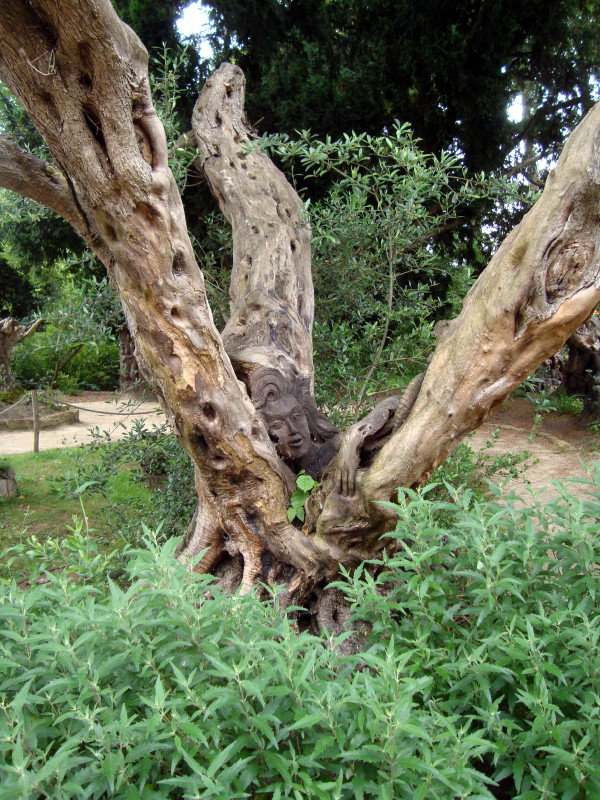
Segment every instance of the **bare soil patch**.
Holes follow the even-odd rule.
[[[600,460],[600,435],[589,429],[589,420],[581,415],[563,415],[552,412],[544,415],[539,426],[535,429],[536,407],[524,398],[515,397],[510,399],[501,409],[467,440],[475,450],[479,450],[492,440],[492,444],[487,451],[493,456],[509,452],[529,451],[531,455],[526,463],[527,467],[519,478],[508,482],[507,489],[513,489],[522,497],[532,492],[544,499],[556,496],[558,492],[551,481],[565,482],[586,477],[591,463]],[[569,488],[576,496],[585,497],[590,487],[581,483],[575,483]]]
[[[79,414],[79,421],[61,425],[40,431],[40,450],[46,450],[64,447],[71,447],[91,441],[93,437],[93,430],[107,431],[113,439],[121,438],[143,418],[147,427],[164,423],[165,418],[156,401],[146,395],[117,395],[112,392],[84,392],[77,395],[66,395],[59,398],[75,407]],[[25,430],[0,432],[0,456],[31,452],[33,448],[33,437],[31,431]]]

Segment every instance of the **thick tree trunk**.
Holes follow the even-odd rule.
[[[31,326],[27,327],[22,325],[14,318],[10,317],[0,320],[0,388],[6,387],[10,385],[12,381],[11,368],[11,358],[14,347],[37,329],[41,324],[43,320],[41,319],[36,320]]]
[[[135,345],[127,327],[125,325],[119,332],[118,336],[119,350],[119,387],[120,391],[124,392],[128,391],[137,386],[143,380],[135,354]]]
[[[562,366],[562,385],[568,394],[582,397],[584,404],[584,412],[592,418],[596,419],[600,418],[600,317],[595,315],[573,333],[567,341],[568,356],[566,361]]]
[[[119,21],[107,0],[15,0],[0,6],[0,75],[23,103],[52,151],[56,167],[16,152],[13,144],[0,138],[0,183],[45,203],[69,220],[105,263],[122,302],[143,373],[149,377],[175,431],[195,463],[199,506],[182,552],[199,570],[214,569],[227,558],[237,568],[245,589],[261,581],[288,585],[288,598],[301,602],[341,564],[351,565],[378,552],[380,535],[394,523],[375,501],[391,499],[397,486],[422,483],[465,434],[481,423],[536,365],[553,353],[590,314],[600,298],[597,213],[600,190],[600,107],[594,109],[573,135],[539,203],[508,238],[465,300],[463,310],[442,338],[422,383],[413,384],[410,397],[386,404],[349,431],[340,442],[336,430],[314,409],[311,334],[313,307],[309,260],[310,233],[297,196],[265,156],[250,149],[251,134],[242,117],[243,77],[237,67],[223,66],[208,84],[195,111],[194,123],[208,180],[233,226],[235,247],[230,320],[222,336],[216,331],[186,230],[182,205],[168,167],[166,141],[149,96],[146,52],[130,29]],[[276,434],[284,409],[292,419],[296,400],[309,416],[315,471],[339,448],[301,532],[286,520],[291,474],[276,452],[271,436],[283,456],[301,466],[302,430]],[[389,439],[368,470],[361,465],[362,446],[379,446]]]
[[[49,205],[70,220],[105,264],[120,296],[142,370],[150,378],[175,432],[194,461],[202,518],[200,548],[209,547],[215,560],[231,551],[244,559],[244,587],[271,576],[271,565],[279,563],[316,578],[333,572],[342,553],[303,534],[287,522],[288,476],[243,385],[238,382],[207,304],[203,278],[194,258],[185,223],[184,212],[169,168],[165,134],[152,105],[148,87],[146,51],[130,29],[119,21],[108,0],[68,0],[58,5],[52,0],[18,1],[0,6],[0,31],[4,40],[0,54],[0,75],[22,101],[57,162],[55,194],[47,183],[48,168],[27,160],[27,181],[15,181],[14,170],[1,180]]]

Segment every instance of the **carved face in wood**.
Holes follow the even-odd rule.
[[[294,396],[290,394],[284,396],[279,399],[268,402],[262,410],[263,417],[266,423],[269,435],[276,444],[276,448],[280,456],[290,459],[297,460],[302,458],[308,454],[312,446],[312,441],[305,412]]]

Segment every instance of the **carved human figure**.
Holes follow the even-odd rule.
[[[253,399],[265,422],[270,437],[275,444],[279,456],[290,464],[296,471],[303,470],[316,480],[320,480],[325,470],[334,457],[339,453],[335,466],[334,480],[338,493],[347,496],[353,496],[356,491],[356,475],[361,462],[380,447],[382,442],[393,431],[395,414],[399,404],[399,396],[387,398],[379,404],[362,420],[351,427],[345,434],[339,431],[316,407],[301,379],[287,378],[275,370],[259,370],[251,382]]]
[[[323,442],[313,441],[306,413],[294,395],[288,394],[279,399],[269,401],[261,410],[269,435],[274,442],[278,453],[282,458],[295,462],[299,469],[303,469],[316,480],[320,480],[324,470],[338,450],[340,442],[340,432]]]

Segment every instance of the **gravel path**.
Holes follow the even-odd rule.
[[[81,396],[68,396],[66,401],[79,407],[79,423],[63,425],[50,429],[41,429],[40,434],[40,451],[64,447],[71,447],[91,441],[93,437],[91,433],[92,429],[98,428],[102,431],[110,431],[112,439],[119,439],[140,420],[144,418],[146,427],[162,424],[166,418],[156,402],[143,401],[127,395],[116,397],[109,393],[87,393]],[[0,432],[0,456],[31,452],[33,448],[33,431],[20,431]],[[100,395],[102,399],[92,399]]]
[[[534,419],[534,406],[520,398],[512,398],[496,415],[477,430],[467,441],[477,451],[486,446],[495,430],[498,434],[491,448],[485,450],[491,456],[509,452],[516,453],[527,449],[531,454],[526,468],[518,479],[509,481],[508,488],[514,489],[524,498],[530,490],[547,498],[558,494],[549,481],[585,477],[589,464],[600,459],[600,435],[591,433],[579,418],[552,414],[545,417],[538,433],[529,441]],[[146,427],[161,424],[165,419],[156,402],[144,401],[125,395],[115,398],[115,394],[87,392],[83,395],[66,397],[66,401],[81,407],[79,424],[65,425],[40,432],[40,450],[80,445],[93,439],[89,429],[98,428],[102,431],[110,431],[113,439],[119,439],[140,420],[144,418]],[[15,432],[0,432],[0,456],[29,452],[33,449],[33,431]],[[575,494],[584,497],[590,488],[583,484],[576,484],[571,488]]]

